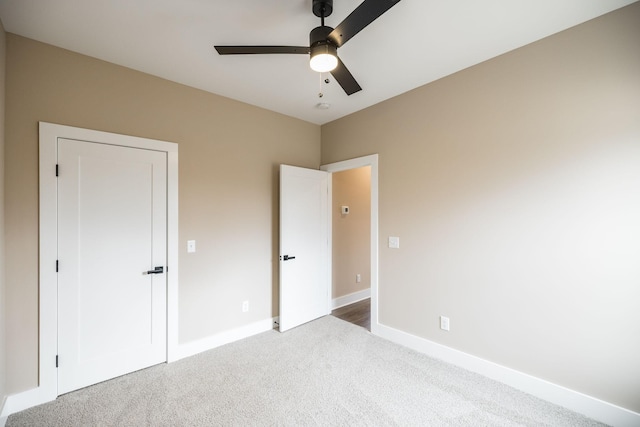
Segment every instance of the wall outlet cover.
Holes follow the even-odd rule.
[[[440,316],[440,327],[442,330],[449,331],[450,325],[449,318],[444,316]]]

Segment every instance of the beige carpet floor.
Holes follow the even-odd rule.
[[[335,318],[327,316],[282,334],[276,331],[269,331],[174,363],[159,365],[61,396],[55,401],[9,416],[7,427],[33,426],[590,426],[601,425],[592,420],[489,379],[429,357],[372,335],[364,329]]]

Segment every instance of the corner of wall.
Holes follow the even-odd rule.
[[[5,80],[6,58],[6,33],[0,20],[0,414],[6,403],[6,366],[5,362],[6,358],[5,331],[5,302],[4,251],[5,245],[4,222],[4,146],[5,128],[4,124],[5,110]],[[0,417],[0,426],[4,426],[6,419]]]

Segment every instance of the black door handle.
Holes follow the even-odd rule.
[[[283,258],[284,261],[295,259],[295,256],[284,255]]]
[[[145,272],[143,272],[143,275],[152,274],[162,274],[164,271],[164,267],[162,266],[157,266],[153,269],[155,270],[149,270]]]

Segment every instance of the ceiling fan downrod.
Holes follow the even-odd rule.
[[[310,42],[309,46],[313,50],[314,46],[327,44],[328,43],[332,45],[337,52],[337,46],[328,39],[329,34],[333,31],[332,27],[325,26],[324,19],[333,13],[333,0],[313,0],[312,6],[313,12],[315,15],[321,18],[321,26],[315,28],[311,31],[309,36]]]

